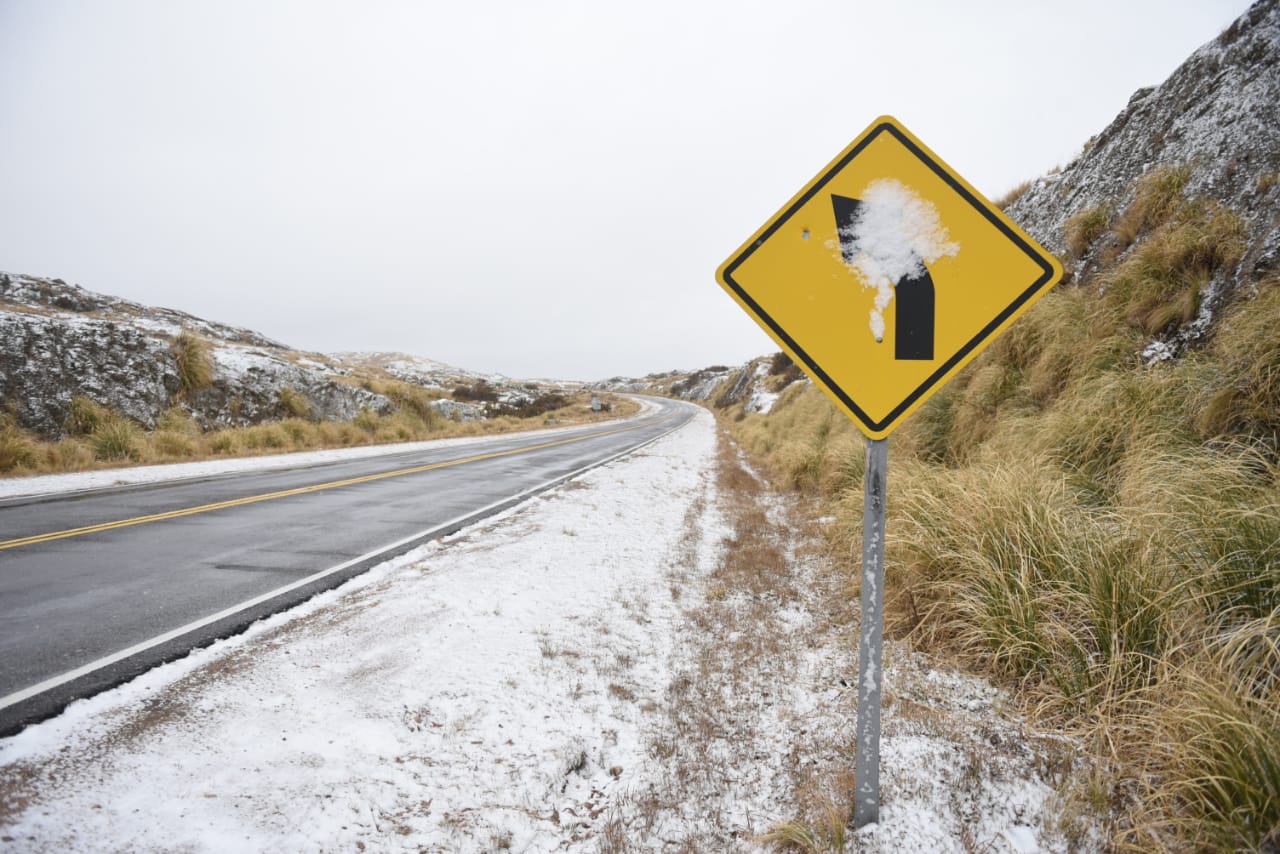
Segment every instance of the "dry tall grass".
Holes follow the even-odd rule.
[[[183,406],[176,404],[158,418],[154,429],[148,430],[111,409],[80,395],[72,400],[64,428],[68,436],[58,441],[43,440],[15,425],[9,416],[0,416],[0,476],[21,476],[91,470],[123,465],[161,463],[392,443],[470,435],[503,433],[538,428],[550,422],[569,423],[604,420],[633,414],[639,406],[629,399],[608,397],[613,409],[605,414],[590,410],[590,394],[570,395],[559,408],[530,417],[503,416],[482,421],[460,422],[441,417],[429,404],[432,398],[423,390],[403,383],[387,382],[380,387],[399,407],[385,416],[365,409],[349,422],[311,420],[311,405],[304,395],[284,388],[280,395],[281,419],[250,426],[203,431]]]
[[[1210,345],[1174,361],[1144,367],[1137,355],[1146,340],[1195,314],[1203,285],[1240,258],[1242,226],[1237,216],[1214,204],[1182,196],[1191,172],[1173,168],[1146,177],[1127,211],[1075,223],[1081,252],[1109,225],[1117,254],[1088,281],[1050,294],[891,438],[888,489],[888,630],[1003,681],[1041,721],[1065,727],[1093,745],[1100,773],[1074,783],[1073,794],[1114,815],[1111,844],[1120,850],[1276,850],[1280,843],[1280,401],[1280,277],[1258,282],[1256,299],[1240,300],[1219,322]],[[782,398],[771,415],[731,417],[742,442],[782,484],[817,494],[839,522],[830,543],[852,585],[860,555],[862,446],[827,399],[807,384]]]

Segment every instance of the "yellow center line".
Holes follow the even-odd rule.
[[[640,424],[622,428],[513,449],[352,478],[235,499],[167,512],[4,541],[0,541],[0,550],[14,548],[192,515],[385,479],[419,473],[437,469],[540,450],[634,430],[646,425]]]

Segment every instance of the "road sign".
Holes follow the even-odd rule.
[[[968,363],[1063,276],[1058,262],[894,119],[886,116],[875,121],[731,256],[716,273],[720,283],[871,439],[883,438]]]

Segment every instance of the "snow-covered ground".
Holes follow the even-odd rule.
[[[798,559],[789,597],[724,588],[723,561],[733,523],[719,497],[714,423],[706,413],[677,433],[458,535],[430,544],[247,631],[87,701],[0,744],[0,851],[751,851],[766,848],[759,835],[804,812],[820,782],[851,766],[852,694],[846,685],[855,669],[848,631],[810,606],[814,561]],[[1040,777],[1046,749],[999,709],[1000,696],[984,683],[933,668],[898,649],[887,660],[882,823],[848,835],[847,851],[1035,851],[1057,837],[1046,818],[1052,790]],[[755,625],[770,627],[768,639],[750,637]],[[786,500],[773,497],[770,513],[778,517]],[[730,697],[724,706],[692,700]]]

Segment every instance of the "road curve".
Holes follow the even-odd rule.
[[[0,500],[0,735],[11,734],[31,722],[56,714],[71,700],[101,691],[339,584],[381,562],[493,514],[592,467],[632,451],[687,423],[696,409],[690,404],[652,398],[659,411],[640,418],[560,431],[498,436],[477,443],[294,468],[45,497]]]

